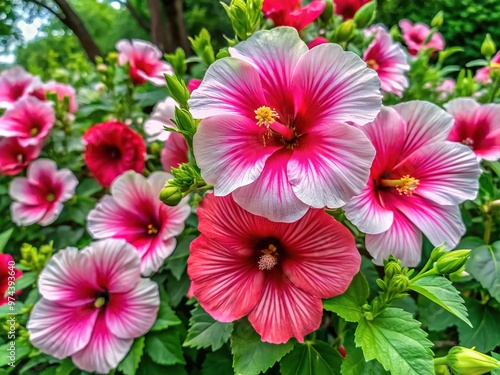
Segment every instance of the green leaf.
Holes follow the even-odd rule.
[[[171,328],[165,331],[157,332],[150,332],[146,337],[145,348],[147,353],[154,362],[161,365],[185,364],[179,335],[177,330]]]
[[[352,322],[358,322],[363,317],[363,313],[361,306],[365,304],[368,298],[369,290],[367,282],[362,273],[358,273],[353,279],[347,290],[341,295],[323,301],[323,308],[336,313],[347,321]]]
[[[38,272],[25,272],[20,278],[16,280],[15,284],[16,290],[21,290],[31,286],[36,282],[38,276]]]
[[[213,352],[222,347],[229,338],[233,329],[233,323],[222,323],[215,320],[198,305],[191,311],[190,326],[186,340],[182,346],[192,347],[198,349],[207,348],[211,346]]]
[[[424,296],[420,295],[418,298],[418,305],[419,319],[425,328],[426,326],[429,331],[443,331],[448,328],[457,324],[459,318],[457,318],[446,310],[442,308],[438,305],[434,303]]]
[[[491,356],[496,359],[500,361],[500,354],[494,353],[496,352],[491,352]],[[500,369],[495,369],[491,371],[491,375],[500,375]]]
[[[189,249],[191,242],[197,237],[194,235],[190,235],[183,238],[177,245],[174,253],[168,259],[167,267],[172,273],[177,280],[180,280],[186,268],[187,264],[187,259],[189,255]]]
[[[485,245],[472,250],[470,257],[466,264],[466,269],[473,277],[479,281],[484,288],[488,290],[491,295],[498,301],[500,302],[500,241],[498,241],[489,246]]]
[[[232,364],[232,359],[231,354],[227,348],[228,347],[222,347],[221,349],[215,352],[211,352],[207,354],[203,363],[202,368],[201,375],[212,375],[229,374],[233,373]]]
[[[262,342],[260,336],[253,328],[248,321],[244,319],[234,323],[234,329],[231,338],[231,346],[233,357],[233,366],[236,374],[249,375],[255,375],[265,371],[272,366],[286,354],[292,350],[296,342],[295,340],[291,339],[287,343],[278,345]]]
[[[367,281],[370,291],[370,296],[375,296],[378,292],[378,287],[376,281],[380,276],[377,270],[375,264],[371,260],[364,256],[362,256],[362,260],[361,264],[360,271],[365,277]]]
[[[383,367],[378,361],[374,360],[366,362],[364,357],[363,352],[360,348],[356,348],[349,351],[345,359],[342,364],[341,369],[341,374],[344,375],[390,375]]]
[[[397,308],[386,308],[371,321],[364,318],[360,321],[355,333],[356,346],[363,348],[365,360],[371,360],[375,359],[383,365],[384,369],[394,374],[415,375],[434,375],[433,354],[430,348],[434,345],[426,338],[427,334],[420,328],[421,323],[414,319],[410,313]]]
[[[65,358],[67,359],[62,360],[60,365],[57,367],[56,371],[56,375],[70,375],[73,371],[77,369],[70,358]]]
[[[185,368],[185,366],[181,365],[162,366],[152,361],[148,355],[144,356],[136,373],[138,375],[155,375],[159,374],[172,375],[187,375]]]
[[[80,196],[89,197],[103,189],[101,185],[94,179],[92,178],[87,178],[80,182],[76,188],[76,195]]]
[[[177,316],[170,306],[167,292],[161,287],[159,288],[160,294],[160,307],[157,319],[154,325],[150,331],[160,331],[172,326],[176,326],[182,323],[182,322]]]
[[[459,335],[459,342],[461,346],[470,348],[471,347],[475,347],[477,351],[485,353],[493,349],[500,344],[500,321],[498,318],[498,311],[489,306],[480,304],[478,301],[468,298],[464,301],[468,310],[470,320],[474,328],[471,328],[461,322],[456,323]]]
[[[144,336],[143,336],[136,339],[133,344],[129,352],[125,358],[121,362],[118,367],[118,370],[122,372],[126,375],[135,375],[142,357],[145,344],[145,340]]]
[[[471,327],[473,327],[467,317],[468,315],[467,311],[463,303],[464,302],[459,293],[449,280],[442,276],[431,275],[418,279],[414,282],[410,282],[409,289],[414,291],[426,297],[463,321]]]
[[[5,249],[5,247],[10,238],[14,228],[10,228],[0,234],[0,253],[4,253],[3,252]]]
[[[342,363],[342,358],[339,352],[325,342],[318,341],[314,342],[307,342],[304,344],[298,344],[290,353],[286,355],[280,363],[281,375],[314,375],[318,374],[325,375],[340,375],[340,367]]]

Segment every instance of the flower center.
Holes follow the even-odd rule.
[[[468,137],[463,140],[462,139],[462,144],[463,144],[471,148],[472,150],[474,145],[474,140],[469,137]]]
[[[270,244],[267,249],[261,250],[262,254],[259,259],[258,264],[258,268],[263,271],[266,270],[270,270],[274,268],[278,263],[277,259],[278,255],[276,246],[272,244]]]
[[[120,159],[121,155],[121,152],[119,148],[115,146],[110,145],[106,145],[108,146],[105,146],[105,152],[109,158],[114,160],[119,159]]]
[[[94,306],[97,308],[100,308],[106,305],[109,301],[109,292],[106,290],[104,291],[99,292],[96,294],[96,298],[94,302]]]
[[[380,180],[380,185],[388,187],[395,187],[397,191],[398,191],[400,195],[404,195],[411,196],[414,192],[418,186],[420,182],[418,179],[414,178],[409,175],[404,175],[401,179],[397,180],[384,179]]]
[[[35,136],[39,133],[39,129],[35,127],[31,129],[30,134],[33,138]]]
[[[370,59],[366,61],[367,66],[372,69],[376,71],[379,69],[379,65],[374,59]]]
[[[51,193],[49,193],[46,195],[46,199],[49,203],[50,202],[54,201],[55,197],[55,194]]]
[[[267,128],[268,126],[276,121],[275,119],[279,117],[278,113],[274,110],[267,106],[262,106],[257,109],[253,112],[256,114],[255,118],[257,121],[257,126],[258,124],[260,126],[264,124]]]
[[[281,136],[284,144],[288,147],[293,147],[296,143],[296,139],[297,137],[293,129],[280,123],[275,120],[279,118],[279,114],[274,110],[267,106],[262,106],[257,109],[253,112],[256,114],[255,118],[257,121],[257,125],[260,126],[264,125],[268,129],[267,133],[263,135],[264,147],[266,144],[266,138],[270,138],[273,134],[277,134]]]
[[[152,224],[148,224],[147,227],[147,234],[149,235],[153,235],[158,233],[158,229]]]

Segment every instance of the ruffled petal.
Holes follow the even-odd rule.
[[[166,259],[174,252],[177,242],[175,238],[171,237],[163,240],[160,236],[157,236],[146,245],[150,246],[145,246],[141,248],[140,252],[141,256],[141,272],[143,276],[150,276],[154,272],[158,271],[158,270],[163,264]]]
[[[27,205],[17,202],[13,202],[10,207],[11,214],[12,220],[16,225],[21,226],[28,226],[37,223],[44,216],[47,211],[47,205],[39,205],[33,206]]]
[[[9,196],[14,200],[20,202],[24,205],[34,205],[34,206],[47,203],[46,197],[44,197],[40,188],[30,183],[27,178],[23,177],[17,177],[12,180],[9,186]]]

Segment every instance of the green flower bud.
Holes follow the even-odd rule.
[[[407,290],[408,289],[409,281],[408,277],[404,275],[400,274],[399,275],[395,275],[393,279],[391,281],[391,289],[397,292],[397,293],[401,293]]]
[[[444,21],[444,14],[442,10],[435,15],[431,21],[431,24],[430,24],[432,28],[439,28],[443,25]]]
[[[385,275],[390,279],[391,279],[397,275],[401,274],[402,269],[400,264],[398,263],[400,262],[391,261],[393,262],[388,262],[385,267]]]
[[[361,7],[355,14],[353,19],[355,24],[358,29],[363,29],[370,25],[373,20],[375,16],[376,10],[376,1],[370,1]]]
[[[334,5],[333,0],[324,0],[325,4],[325,7],[323,11],[320,16],[320,19],[324,22],[326,23],[327,22],[331,19],[334,13]]]
[[[450,349],[450,350],[447,356],[447,364],[453,371],[457,375],[481,375],[496,369],[500,368],[500,361],[474,350],[457,346]]]
[[[444,274],[449,274],[458,271],[465,263],[468,259],[471,251],[469,250],[456,250],[447,253],[440,258],[436,263],[436,267],[439,273]]]
[[[335,40],[338,42],[344,42],[349,40],[353,33],[354,29],[354,23],[352,20],[348,20],[339,25],[339,26],[335,31]]]
[[[162,147],[159,143],[155,142],[152,142],[150,146],[150,150],[151,154],[156,155],[160,155],[162,148]]]
[[[190,97],[189,91],[188,91],[184,81],[175,76],[165,75],[167,86],[173,99],[177,101],[181,107],[181,108],[185,109],[189,108],[187,102]]]
[[[446,246],[445,244],[441,244],[433,249],[430,256],[430,257],[434,263],[444,255],[448,253],[447,249],[446,251]]]
[[[496,52],[497,51],[496,46],[489,33],[487,33],[485,38],[481,46],[481,54],[487,58],[491,58]]]
[[[168,181],[162,190],[161,189],[160,196],[160,200],[164,203],[169,206],[175,206],[180,203],[183,197],[181,190],[177,187],[175,186],[171,186]]]

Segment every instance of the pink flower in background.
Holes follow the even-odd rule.
[[[16,137],[20,145],[24,147],[32,145],[36,145],[43,141],[52,128],[55,122],[55,115],[51,103],[43,102],[33,97],[28,97],[18,101],[9,109],[5,113],[0,119],[0,136],[9,137]]]
[[[15,102],[28,96],[41,86],[42,84],[39,78],[34,76],[27,72],[20,66],[15,66],[0,73],[0,108],[10,108]]]
[[[450,94],[454,92],[456,85],[456,81],[451,78],[447,78],[443,80],[443,81],[437,88],[436,86],[436,91],[440,92],[439,99],[442,100],[446,100],[450,95]]]
[[[341,15],[345,20],[353,18],[355,14],[362,6],[371,0],[334,0],[334,5],[335,5],[334,9],[336,14]]]
[[[427,102],[413,101],[384,108],[374,122],[362,128],[373,144],[377,152],[373,164],[369,181],[362,193],[351,200],[344,208],[347,218],[363,232],[367,234],[365,240],[366,247],[376,263],[380,264],[392,254],[402,261],[406,266],[415,266],[420,262],[422,242],[422,232],[434,246],[446,242],[449,248],[456,246],[465,231],[458,204],[466,200],[475,198],[478,190],[478,180],[481,170],[475,157],[469,148],[463,145],[445,141],[453,123],[453,118],[437,106]]]
[[[323,313],[321,299],[340,295],[345,291],[360,267],[360,256],[356,248],[354,238],[348,230],[322,210],[311,210],[301,219],[292,223],[276,223],[250,213],[238,206],[231,196],[219,197],[209,194],[201,201],[198,211],[200,236],[192,242],[188,262],[188,273],[192,283],[191,290],[204,309],[215,319],[222,322],[230,322],[246,316],[263,341],[277,344],[286,342],[294,336],[300,342],[304,342],[304,336],[319,328]]]
[[[188,88],[189,93],[191,93],[196,89],[198,88],[202,81],[202,80],[194,78],[190,79],[187,85],[187,90]]]
[[[311,41],[307,44],[308,48],[311,49],[319,45],[323,44],[328,43],[328,40],[326,38],[322,37],[317,37]]]
[[[13,255],[0,253],[0,306],[1,306],[9,302],[8,296],[5,296],[9,290],[9,278],[14,277],[14,279],[17,279],[23,275],[23,272],[14,267],[15,262],[12,256]],[[18,295],[23,291],[16,288],[15,295]]]
[[[140,277],[140,260],[134,247],[122,240],[109,239],[92,243],[81,251],[75,248],[67,248],[56,253],[49,261],[40,275],[38,282],[39,291],[42,297],[35,305],[31,313],[27,326],[32,344],[43,352],[58,359],[62,359],[71,356],[74,364],[82,370],[106,374],[116,367],[129,351],[135,338],[143,335],[154,325],[159,307],[159,295],[157,283]]]
[[[132,82],[136,85],[143,85],[146,81],[158,86],[166,86],[164,74],[173,75],[173,67],[168,63],[161,60],[163,54],[154,44],[141,40],[134,39],[130,41],[126,40],[121,40],[116,44],[116,48],[119,53],[118,58],[119,65],[129,65],[129,72]]]
[[[474,77],[476,81],[485,84],[491,83],[490,72],[490,67],[484,67],[482,68],[477,70],[477,71]],[[500,67],[500,52],[496,52],[498,53],[491,59],[491,68],[497,71]]]
[[[58,100],[63,103],[65,97],[67,96],[69,100],[69,112],[74,113],[77,111],[78,107],[76,99],[76,93],[74,88],[70,85],[51,80],[50,82],[44,83],[42,87],[42,91],[41,95],[35,95],[41,99],[46,100],[46,94],[50,92],[57,94]]]
[[[435,51],[443,50],[445,46],[445,42],[441,34],[436,31],[428,42],[424,45],[425,40],[427,39],[430,33],[430,29],[428,25],[418,22],[414,24],[411,21],[404,19],[399,22],[399,26],[401,27],[403,39],[407,45],[410,55],[415,56],[418,54],[419,50],[423,48],[428,49],[432,48]]]
[[[11,137],[9,138],[0,138],[0,175],[15,175],[21,172],[35,159],[39,156],[43,146],[43,142],[33,145],[22,147],[19,143],[16,137]]]
[[[479,160],[483,159],[494,162],[500,159],[500,104],[488,104],[482,105],[478,103],[473,99],[467,98],[457,98],[445,104],[445,108],[455,119],[453,127],[448,136],[448,140],[466,145],[474,152]]]
[[[143,275],[147,276],[156,271],[161,267],[165,259],[172,254],[176,246],[175,236],[179,235],[184,229],[184,222],[190,212],[190,206],[184,201],[174,207],[170,207],[162,203],[158,197],[167,179],[172,178],[170,174],[163,172],[155,172],[147,178],[130,170],[116,179],[111,186],[111,195],[104,196],[94,209],[89,213],[87,226],[88,231],[94,239],[113,238],[121,238],[135,246],[141,258],[141,270]]]
[[[405,74],[410,68],[407,62],[407,58],[405,53],[399,44],[393,42],[392,38],[385,28],[380,26],[372,26],[370,31],[375,37],[364,53],[363,59],[369,67],[376,71],[381,82],[381,89],[388,93],[392,93],[402,98],[403,91],[408,87],[408,80]]]
[[[79,182],[69,169],[62,169],[58,170],[55,162],[49,159],[38,159],[30,164],[27,170],[27,177],[17,177],[12,180],[9,187],[9,194],[13,201],[11,205],[11,210],[12,220],[18,225],[28,226],[37,223],[42,226],[46,226],[54,222],[59,216],[63,208],[63,203],[72,198],[75,193],[75,189]]]
[[[304,216],[309,208],[340,207],[365,187],[374,153],[373,148],[363,132],[345,122],[363,124],[372,121],[379,111],[381,103],[380,82],[376,74],[357,56],[333,44],[324,44],[309,50],[295,29],[282,27],[256,33],[246,41],[229,50],[232,57],[217,60],[208,70],[200,87],[194,91],[189,102],[191,113],[202,120],[194,137],[194,152],[204,180],[214,186],[215,195],[222,196],[232,193],[236,202],[246,210],[274,221],[292,222]]]
[[[123,123],[110,121],[94,125],[88,129],[83,136],[83,140],[86,145],[84,153],[84,159],[90,171],[99,183],[104,187],[110,186],[114,179],[126,171],[131,170],[142,173],[145,163],[146,147],[144,141],[141,136]]]
[[[161,162],[162,166],[165,171],[170,172],[172,167],[177,168],[180,164],[188,162],[188,145],[183,135],[179,134],[180,133],[171,132],[169,138],[165,141],[164,146],[161,152]]]
[[[314,0],[304,6],[301,5],[301,0],[264,0],[262,10],[265,16],[273,21],[276,26],[289,26],[294,28],[298,31],[302,30],[317,19],[323,11],[325,4],[323,0]]]
[[[165,126],[176,129],[178,128],[172,121],[175,117],[175,108],[179,106],[176,101],[171,97],[167,97],[165,100],[158,102],[150,116],[144,123],[144,131],[148,136],[147,141],[152,142],[156,140],[165,141],[170,137],[171,133],[172,132],[164,130]]]

